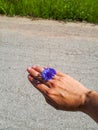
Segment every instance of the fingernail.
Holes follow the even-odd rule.
[[[28,67],[27,70],[31,70],[31,67]]]
[[[35,65],[33,66],[32,67],[32,68],[36,68],[36,65]]]

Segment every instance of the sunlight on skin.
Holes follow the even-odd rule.
[[[43,68],[39,66],[33,66],[35,67],[31,67],[27,68],[28,74],[29,72],[28,78],[29,80],[35,88],[36,88],[42,93],[46,100],[46,102],[58,110],[73,111],[81,111],[87,114],[93,118],[97,123],[98,121],[98,93],[94,91],[88,89],[76,80],[71,77],[68,75],[62,73],[58,71],[56,71],[56,75],[51,79],[47,81],[45,81],[41,76],[43,75],[41,75],[44,69],[45,68]]]

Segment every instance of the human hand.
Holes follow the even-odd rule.
[[[86,101],[86,97],[87,93],[91,90],[89,90],[86,88],[80,83],[79,82],[68,75],[62,73],[57,71],[56,75],[52,79],[48,81],[44,81],[41,76],[41,72],[45,69],[39,66],[34,66],[32,67],[27,69],[28,73],[29,73],[28,78],[29,80],[32,84],[36,88],[43,94],[46,100],[46,102],[58,110],[75,111],[81,111],[81,110],[84,105]]]

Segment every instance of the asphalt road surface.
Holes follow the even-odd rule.
[[[27,79],[27,75],[26,68],[33,65],[50,66],[70,75],[82,83],[89,88],[98,91],[98,25],[89,24],[85,23],[66,23],[49,20],[34,20],[26,18],[20,18],[16,17],[12,18],[3,16],[0,16],[0,130],[98,130],[98,125],[91,118],[83,113],[77,112],[70,112],[60,111],[56,110],[47,104],[44,99],[42,95],[31,85]]]

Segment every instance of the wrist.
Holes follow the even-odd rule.
[[[93,93],[95,92],[91,90],[86,93],[85,94],[84,98],[85,96],[84,101],[84,102],[82,106],[81,107],[81,111],[85,112],[86,114],[88,112],[92,103],[91,102]]]
[[[88,111],[91,100],[91,96],[93,92],[92,90],[86,90],[82,97],[84,97],[82,99],[82,103],[79,108],[79,111],[81,111],[85,113],[87,112],[85,111]]]
[[[87,114],[91,117],[97,122],[98,122],[98,118],[97,120],[98,114],[98,93],[94,91],[90,90],[92,91],[90,91],[87,93],[86,93],[85,97],[85,101],[81,109],[81,111]]]
[[[97,93],[95,91],[89,90],[91,91],[87,91],[89,92],[85,94],[85,100],[83,106],[83,111],[87,111],[87,112],[95,106],[98,101],[97,102],[98,98],[96,101],[96,97]]]

